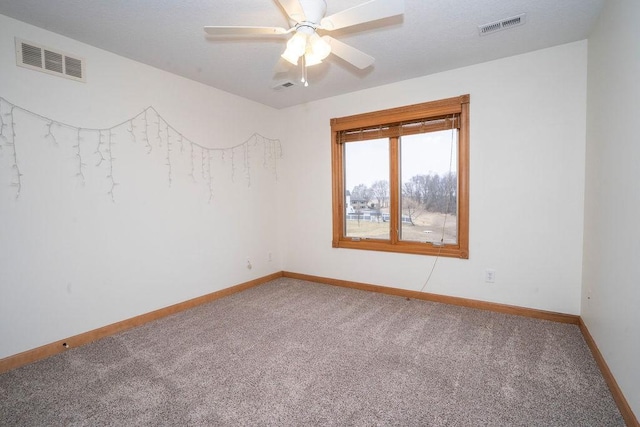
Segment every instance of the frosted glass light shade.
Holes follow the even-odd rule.
[[[287,48],[281,57],[296,66],[300,57],[304,55],[305,59],[305,66],[310,66],[318,64],[330,54],[331,48],[329,44],[315,33],[309,34],[299,31],[287,42]]]
[[[323,61],[316,56],[309,52],[308,51],[305,55],[305,65],[307,66],[311,66],[319,64]]]
[[[299,56],[290,49],[287,47],[286,51],[280,56],[284,59],[294,65],[297,65]]]
[[[304,55],[307,45],[307,35],[301,32],[297,32],[287,43],[287,50],[291,49],[291,52],[298,55],[298,57]]]
[[[293,37],[291,37],[287,43],[287,47],[285,51],[281,56],[281,57],[296,66],[298,62],[298,58],[304,54],[307,48],[307,35],[301,32],[296,32]]]
[[[316,33],[313,33],[309,38],[309,44],[314,56],[321,60],[325,59],[331,52],[331,46]]]

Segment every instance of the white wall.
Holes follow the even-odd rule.
[[[640,415],[640,302],[640,229],[638,225],[640,216],[640,145],[636,127],[640,112],[640,53],[639,49],[640,35],[640,3],[634,0],[617,0],[607,2],[597,26],[589,40],[588,81],[588,111],[586,165],[585,230],[582,305],[582,317],[591,333],[636,416]]]
[[[331,248],[331,213],[330,118],[417,103],[465,94],[471,94],[470,256],[468,260],[440,258],[425,291],[574,314],[580,314],[583,223],[587,42],[583,41],[315,102],[285,110],[291,129],[287,137],[286,194],[291,194],[282,212],[288,219],[284,230],[288,243],[284,263],[287,270],[316,275],[414,290],[421,289],[436,258],[432,257]],[[496,283],[484,284],[485,268],[496,269]]]
[[[82,131],[81,154],[84,163],[85,185],[76,176],[78,165],[75,155],[76,133],[55,124],[51,127],[59,145],[47,135],[47,121],[14,108],[18,161],[22,177],[22,190],[18,200],[13,186],[12,149],[4,140],[0,144],[0,358],[281,270],[283,266],[279,257],[276,213],[277,182],[269,161],[265,170],[262,141],[249,147],[251,186],[247,186],[242,148],[234,151],[235,178],[232,182],[231,151],[211,153],[214,200],[209,204],[208,180],[201,178],[201,152],[196,151],[195,182],[190,179],[189,143],[180,153],[177,136],[173,133],[172,186],[169,186],[165,139],[161,148],[151,122],[150,142],[153,148],[148,155],[141,137],[142,122],[136,121],[137,142],[124,128],[114,130],[114,154],[115,202],[110,201],[107,163],[97,166],[97,134]],[[158,70],[0,15],[0,95],[11,103],[51,119],[84,128],[106,128],[129,119],[151,104],[169,124],[193,141],[209,148],[224,148],[239,144],[256,132],[271,138],[282,138],[275,110]],[[84,57],[87,62],[87,83],[80,83],[15,66],[14,36]],[[5,124],[3,136],[10,138],[11,110],[3,100],[1,113]],[[254,269],[245,268],[246,258],[250,256]]]

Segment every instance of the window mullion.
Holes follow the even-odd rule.
[[[390,236],[391,244],[397,244],[400,238],[399,234],[400,203],[399,194],[401,190],[400,185],[399,145],[399,137],[392,137],[389,139],[390,149],[390,169],[390,178],[389,182],[390,196],[389,204],[390,214]]]

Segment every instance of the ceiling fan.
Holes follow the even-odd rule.
[[[404,14],[404,0],[371,0],[326,17],[326,0],[276,0],[294,24],[288,29],[281,27],[237,26],[205,26],[204,29],[207,34],[215,36],[285,36],[294,33],[287,42],[287,47],[281,57],[290,63],[297,66],[300,61],[303,73],[302,81],[307,87],[306,74],[306,67],[321,63],[329,54],[333,54],[360,69],[364,69],[372,65],[375,59],[371,56],[353,47],[327,35],[319,36],[318,31],[328,32],[393,16]]]

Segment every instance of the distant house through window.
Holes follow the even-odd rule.
[[[375,250],[468,258],[469,95],[459,97],[353,116],[332,119],[333,233],[333,247]]]

